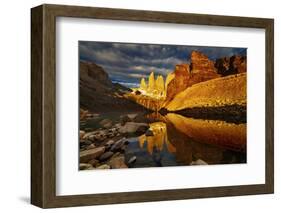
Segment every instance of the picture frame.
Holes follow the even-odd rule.
[[[31,9],[31,110],[32,114],[31,121],[31,203],[42,208],[48,208],[123,203],[157,201],[232,196],[262,194],[274,193],[274,19],[242,17],[194,14],[118,9],[45,4]],[[166,23],[215,26],[256,28],[265,30],[265,83],[266,87],[265,126],[265,184],[255,184],[228,186],[188,188],[161,190],[104,193],[71,195],[57,196],[56,191],[56,118],[57,114],[56,107],[56,18],[65,17],[94,19],[127,21],[135,21],[159,23]]]

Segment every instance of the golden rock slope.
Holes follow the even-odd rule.
[[[211,80],[199,83],[189,87],[175,96],[173,100],[166,105],[165,108],[170,111],[175,111],[184,109],[188,108],[199,107],[213,107],[231,105],[237,104],[246,106],[246,73],[242,73],[240,74],[232,75]]]

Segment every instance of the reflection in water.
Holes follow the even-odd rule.
[[[153,133],[153,135],[151,136],[147,136],[144,134],[139,137],[139,144],[142,149],[144,147],[144,143],[147,143],[147,149],[148,153],[152,154],[153,153],[153,149],[155,149],[158,151],[162,151],[165,145],[170,154],[171,153],[175,153],[176,149],[175,148],[169,141],[167,135],[167,128],[165,123],[161,122],[150,123],[150,129]]]
[[[129,157],[136,154],[138,160],[133,167],[167,166],[203,164],[218,164],[241,163],[246,163],[246,124],[233,124],[222,121],[215,121],[187,118],[177,114],[168,114],[164,117],[155,113],[149,115],[149,119],[155,118],[155,122],[150,123],[150,130],[154,133],[152,134],[142,135],[135,139],[135,144],[132,140],[125,154]]]
[[[186,135],[196,141],[204,143],[217,145],[236,151],[241,151],[245,152],[246,148],[246,124],[236,124],[228,123],[224,121],[212,120],[205,120],[189,118],[180,115],[178,114],[170,113],[165,116],[168,121],[180,132]]]

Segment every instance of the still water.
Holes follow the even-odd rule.
[[[128,138],[130,142],[125,152],[125,157],[129,159],[133,156],[137,156],[137,160],[132,167],[136,168],[149,167],[161,167],[168,166],[191,165],[223,164],[246,163],[246,124],[238,124],[228,123],[224,121],[204,120],[189,118],[176,114],[171,113],[164,116],[153,114],[149,115],[150,120],[155,121],[148,124],[154,135],[148,136],[144,134],[138,137]]]
[[[213,120],[206,120],[190,118],[178,114],[170,113],[164,116],[157,113],[153,113],[148,115],[140,115],[141,119],[136,122],[145,122],[149,124],[150,134],[144,134],[137,137],[133,136],[127,137],[129,143],[126,148],[124,154],[127,161],[135,156],[137,160],[130,167],[136,168],[151,167],[179,166],[184,165],[231,164],[246,163],[246,123],[239,124],[229,123],[225,121]],[[90,120],[83,124],[83,128],[89,127],[92,129],[100,129],[99,121],[104,118],[109,119],[116,124],[120,122],[120,114],[112,113],[107,115],[99,115],[97,119]]]

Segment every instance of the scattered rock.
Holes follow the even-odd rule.
[[[121,127],[122,126],[123,126],[128,122],[132,120],[127,116],[129,115],[124,115],[120,116]]]
[[[126,140],[126,138],[123,138],[115,142],[112,146],[110,150],[112,151],[116,151],[120,149],[124,144]]]
[[[93,168],[91,164],[85,163],[80,163],[79,166],[79,170],[93,169],[91,168]]]
[[[110,146],[115,143],[115,141],[111,139],[112,140],[107,141],[105,144],[106,146]]]
[[[138,157],[134,156],[130,158],[128,162],[128,164],[131,164],[135,162],[137,158]]]
[[[99,124],[103,127],[106,128],[108,128],[112,127],[113,123],[110,119],[104,119],[101,121],[100,122]]]
[[[91,144],[85,148],[88,150],[96,148],[97,147],[93,144]]]
[[[154,136],[154,134],[152,130],[148,129],[145,134],[145,136]]]
[[[108,159],[113,156],[114,153],[110,151],[106,152],[99,157],[100,162],[101,161],[104,161]]]
[[[92,143],[92,142],[88,140],[80,140],[80,144],[87,145],[93,144]]]
[[[146,131],[149,127],[149,125],[145,123],[139,123],[131,122],[127,122],[124,126],[120,127],[119,132],[120,133],[124,134],[125,133],[145,133]]]
[[[96,167],[98,165],[99,161],[97,159],[93,159],[89,161],[88,164],[90,164],[94,167]]]
[[[94,135],[98,132],[97,131],[93,131],[91,132],[86,132],[88,133],[84,134],[83,139],[87,139],[90,137],[88,136]]]
[[[113,126],[117,128],[116,130],[117,130],[122,126],[121,123],[117,123]]]
[[[98,166],[97,169],[110,169],[110,166],[106,164],[105,164]]]
[[[91,128],[85,128],[85,132],[90,132],[94,130]]]
[[[128,168],[126,164],[124,163],[125,159],[124,156],[117,156],[119,157],[115,157],[111,159],[110,158],[110,162],[109,160],[108,163],[112,169],[124,168]]]
[[[190,165],[207,165],[209,164],[204,161],[200,159],[199,159],[195,161],[192,161]]]
[[[80,153],[80,163],[86,163],[90,161],[92,159],[94,159],[100,157],[104,152],[105,151],[105,147],[103,145],[102,147],[98,147],[93,149],[82,151]]]
[[[80,130],[80,139],[82,139],[85,134],[85,131]]]

